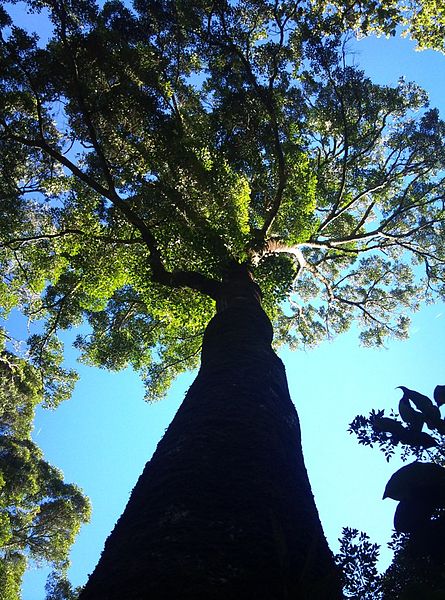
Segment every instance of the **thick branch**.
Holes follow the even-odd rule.
[[[102,241],[107,243],[128,245],[142,243],[142,238],[131,238],[127,239],[121,238],[115,238],[108,236],[102,236],[92,235],[84,231],[77,229],[67,229],[56,233],[39,234],[32,236],[26,236],[10,238],[0,243],[0,248],[10,247],[16,244],[20,245],[37,241],[55,239],[69,235],[76,235],[88,237],[89,239],[97,241]]]
[[[44,139],[28,139],[10,132],[8,126],[4,123],[10,138],[15,141],[29,147],[36,147],[41,149],[68,169],[74,175],[103,197],[109,200],[141,234],[141,238],[147,246],[150,252],[148,260],[151,268],[153,281],[171,287],[188,287],[201,292],[215,299],[218,294],[220,283],[197,272],[189,271],[167,271],[164,265],[154,236],[143,220],[130,207],[126,201],[121,198],[114,189],[108,189],[80,169],[65,156],[53,147]]]

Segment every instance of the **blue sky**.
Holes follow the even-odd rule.
[[[410,341],[390,343],[384,351],[359,348],[357,331],[352,331],[309,352],[281,352],[287,370],[291,394],[297,407],[302,425],[304,455],[314,493],[326,534],[334,550],[343,525],[365,530],[374,541],[384,544],[390,538],[395,502],[381,499],[386,482],[398,465],[395,460],[388,464],[379,451],[361,447],[346,431],[349,422],[359,413],[366,414],[372,408],[396,408],[401,392],[394,388],[401,384],[430,395],[436,384],[445,384],[445,346],[443,342],[445,305],[428,306],[414,316]],[[34,437],[51,463],[61,468],[67,481],[78,483],[92,500],[93,512],[91,523],[83,528],[73,549],[71,576],[73,583],[82,584],[94,568],[106,537],[124,508],[136,480],[171,420],[192,380],[192,375],[183,376],[172,388],[167,399],[151,406],[143,402],[143,388],[137,376],[129,370],[117,374],[77,365],[81,376],[72,399],[53,412],[38,410]],[[400,76],[418,82],[429,91],[432,105],[440,107],[443,116],[443,78],[445,57],[431,51],[416,53],[408,40],[367,39],[351,45],[356,61],[377,82],[395,84]],[[25,578],[22,600],[43,600],[47,570],[32,570]],[[75,360],[75,352],[69,350],[67,360],[71,365]],[[388,563],[390,554],[382,552],[382,567]],[[67,333],[67,342],[74,336]]]

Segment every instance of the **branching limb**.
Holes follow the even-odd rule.
[[[12,238],[0,242],[0,248],[14,247],[17,243],[19,247],[25,244],[45,240],[55,239],[71,235],[75,235],[87,237],[92,240],[105,242],[105,243],[129,245],[144,243],[140,237],[124,239],[125,238],[115,238],[108,236],[101,236],[93,235],[79,229],[69,228],[68,229],[54,233],[47,233],[31,236],[24,236]]]
[[[251,65],[248,59],[243,52],[231,39],[225,23],[225,18],[222,12],[220,16],[223,27],[226,40],[221,42],[218,39],[209,37],[209,41],[217,45],[227,52],[235,55],[241,62],[245,70],[247,79],[256,93],[258,98],[268,113],[273,139],[275,157],[277,169],[277,183],[274,196],[269,206],[266,210],[264,222],[255,240],[252,240],[252,246],[255,246],[259,240],[264,243],[280,208],[286,184],[288,178],[284,153],[280,139],[280,131],[278,123],[277,111],[273,99],[273,83],[275,78],[272,74],[267,88],[262,85],[258,82]]]
[[[206,294],[216,300],[219,290],[219,282],[212,280],[197,272],[187,271],[168,271],[164,265],[154,236],[143,220],[130,207],[128,203],[119,196],[114,188],[107,188],[83,171],[66,156],[62,154],[44,139],[29,139],[13,133],[4,121],[3,126],[9,138],[14,141],[29,147],[37,147],[60,163],[74,175],[103,197],[109,200],[123,214],[127,221],[139,231],[141,238],[150,251],[149,262],[151,268],[153,281],[171,287],[188,287]]]

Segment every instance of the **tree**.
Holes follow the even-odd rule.
[[[45,600],[77,600],[81,590],[81,588],[73,588],[64,573],[53,572],[49,577],[46,586],[46,590],[47,594]]]
[[[401,83],[395,88],[375,85],[358,69],[349,65],[342,38],[319,7],[256,0],[251,2],[137,2],[130,8],[115,0],[100,8],[89,1],[30,2],[32,10],[48,12],[53,30],[47,45],[12,24],[3,11],[1,120],[3,305],[5,313],[14,305],[43,325],[29,340],[30,358],[46,382],[48,403],[67,396],[73,377],[61,368],[60,330],[86,321],[91,329],[75,341],[86,362],[116,369],[132,364],[145,378],[148,399],[161,396],[176,373],[196,365],[203,344],[200,374],[135,489],[131,501],[106,546],[102,560],[81,597],[137,597],[162,592],[165,597],[190,597],[239,598],[244,589],[257,598],[334,598],[340,596],[335,567],[323,535],[303,463],[297,415],[288,395],[283,367],[271,349],[273,321],[276,344],[309,345],[346,330],[355,319],[362,327],[362,342],[382,344],[386,335],[407,336],[407,309],[415,309],[423,299],[443,296],[444,124],[417,85]]]
[[[59,572],[63,572],[68,563],[68,553],[82,523],[88,522],[90,510],[89,502],[76,485],[64,483],[62,473],[44,460],[42,452],[31,438],[35,408],[41,399],[39,378],[34,368],[10,352],[3,349],[0,355],[0,588],[2,600],[18,600],[20,596],[21,581],[28,559],[50,564]]]

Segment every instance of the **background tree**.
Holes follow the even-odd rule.
[[[61,472],[46,462],[41,451],[31,438],[35,408],[41,400],[41,385],[35,369],[22,359],[5,350],[0,355],[0,570],[0,587],[2,599],[9,600],[19,599],[22,576],[29,560],[51,564],[62,573],[68,565],[68,553],[82,523],[88,522],[90,510],[89,502],[76,485],[65,483]]]
[[[64,574],[65,573],[54,572],[49,577],[45,588],[47,594],[45,600],[77,600],[81,590],[81,587],[74,588]]]
[[[420,300],[443,294],[443,124],[435,110],[427,110],[425,94],[414,85],[401,83],[396,89],[376,85],[348,63],[340,38],[328,33],[319,11],[292,3],[136,3],[132,9],[113,1],[100,9],[91,3],[35,2],[32,9],[49,11],[54,35],[45,48],[3,14],[2,71],[2,159],[4,312],[16,304],[28,315],[44,321],[44,329],[29,339],[31,359],[46,377],[48,398],[55,402],[69,390],[69,375],[60,368],[59,330],[87,320],[92,331],[76,341],[86,361],[117,369],[130,363],[142,373],[150,398],[160,395],[177,372],[196,365],[203,332],[216,300],[224,308],[230,264],[245,264],[263,291],[263,304],[275,323],[276,341],[306,346],[345,330],[356,319],[361,323],[363,342],[382,344],[385,335],[406,336],[408,322],[406,308],[416,309]]]

